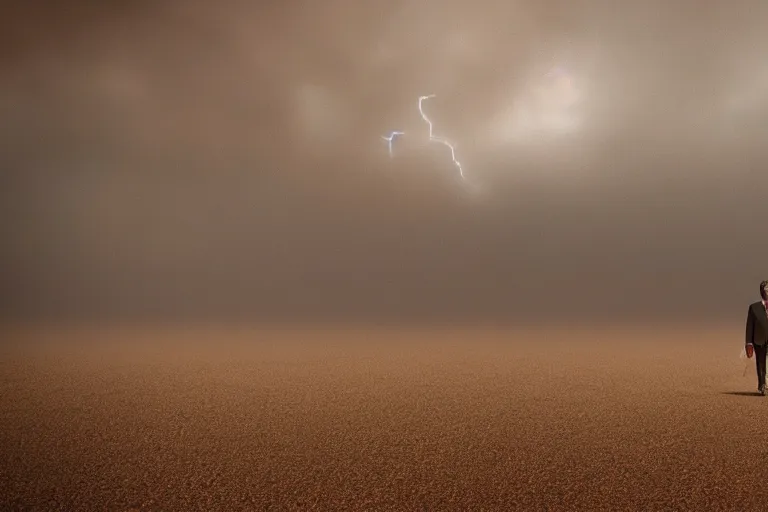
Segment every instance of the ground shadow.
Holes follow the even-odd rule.
[[[755,391],[754,392],[738,391],[735,391],[731,392],[722,392],[721,394],[727,395],[740,396],[762,396],[759,392]]]

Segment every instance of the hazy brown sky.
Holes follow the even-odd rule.
[[[599,321],[620,318],[741,317],[768,271],[768,177],[764,174],[768,153],[768,66],[765,62],[767,3],[761,0],[587,1],[287,1],[21,2],[0,9],[0,153],[3,306],[8,315],[236,317],[258,320],[407,321],[534,321],[575,316]],[[422,94],[437,94],[428,107],[437,133],[453,141],[474,190],[459,181],[445,148],[429,143],[416,103]],[[390,160],[382,135],[398,129],[407,131]],[[544,75],[555,66],[566,71],[571,87],[555,86]]]

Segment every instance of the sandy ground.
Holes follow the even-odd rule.
[[[741,326],[720,329],[596,330],[448,331],[192,329],[5,330],[0,361],[0,509],[88,511],[301,510],[768,510],[768,397],[755,396],[754,364],[740,360]]]

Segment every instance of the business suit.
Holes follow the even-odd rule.
[[[756,360],[756,365],[758,380],[758,388],[762,394],[765,392],[766,379],[766,358],[768,346],[768,316],[765,305],[763,301],[759,301],[750,305],[748,310],[746,326],[746,344],[752,344],[754,347],[754,353]]]

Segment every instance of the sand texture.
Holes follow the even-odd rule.
[[[465,330],[437,330],[95,329],[5,329],[0,362],[0,510],[124,511],[351,510],[592,510],[768,510],[768,397],[755,396],[754,364],[739,360],[741,329],[737,326],[719,329]]]

